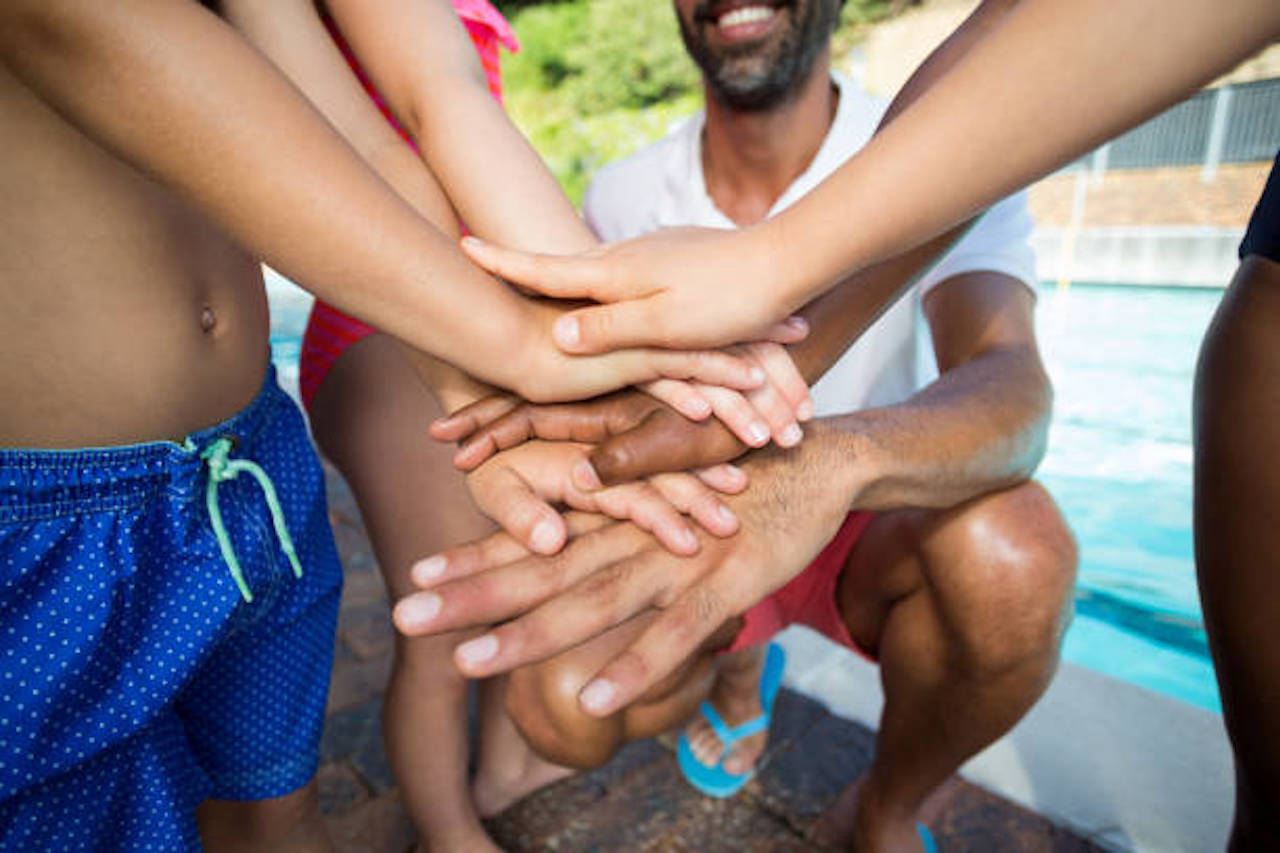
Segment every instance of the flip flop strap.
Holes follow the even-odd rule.
[[[763,714],[736,727],[729,727],[723,720],[710,702],[705,701],[700,704],[700,710],[726,751],[734,744],[742,739],[765,730],[769,724],[769,718],[767,714]]]

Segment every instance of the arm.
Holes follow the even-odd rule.
[[[1001,197],[1172,104],[1280,35],[1280,6],[1272,0],[1122,0],[987,0],[955,37],[967,43],[938,79],[860,151],[797,205],[758,226],[735,232],[689,230],[657,233],[572,259],[520,255],[473,243],[467,249],[480,263],[513,281],[563,296],[582,296],[619,304],[583,309],[561,320],[556,342],[571,352],[592,352],[638,342],[707,345],[743,337],[821,294],[843,275],[896,254],[942,232]],[[743,296],[730,308],[705,296],[731,286]]]
[[[563,359],[553,355],[548,333],[559,311],[525,301],[469,264],[454,245],[376,178],[342,139],[272,67],[215,17],[193,3],[135,0],[126,7],[59,0],[13,0],[0,10],[0,57],[16,76],[88,136],[189,199],[245,247],[326,300],[427,351],[458,361],[475,375],[540,399],[589,396],[610,388],[667,375],[683,378],[705,372],[707,381],[741,387],[757,385],[746,365],[731,358],[662,351],[629,351],[620,360]]]

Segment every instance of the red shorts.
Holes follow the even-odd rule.
[[[849,633],[836,601],[836,585],[854,547],[874,516],[867,512],[854,512],[849,514],[836,534],[819,555],[798,575],[743,615],[743,625],[728,651],[764,644],[782,629],[794,624],[806,625],[834,641],[872,660],[873,656],[858,646]]]

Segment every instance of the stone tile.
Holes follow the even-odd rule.
[[[350,759],[366,743],[372,740],[380,741],[382,701],[380,696],[353,707],[331,714],[327,717],[321,741],[320,754],[321,763]]]
[[[361,660],[352,655],[350,660],[336,662],[332,672],[327,708],[329,713],[350,707],[368,699],[379,696],[385,691],[392,664],[392,656],[385,655],[368,660]]]
[[[327,816],[325,822],[330,838],[337,853],[404,853],[417,837],[395,794],[388,794],[381,797],[367,801],[344,813]]]
[[[376,572],[351,571],[345,573],[341,604],[342,608],[374,605],[389,608],[386,588],[380,573]]]
[[[317,779],[321,812],[326,815],[336,815],[346,812],[369,799],[369,791],[349,768],[339,763],[331,763],[321,767],[317,773]]]
[[[792,826],[806,828],[834,802],[842,790],[862,774],[870,764],[874,750],[874,733],[860,725],[831,715],[818,707],[822,714],[802,734],[769,753],[756,778],[748,787],[748,793],[757,799],[761,806]],[[817,706],[813,701],[799,697],[806,703]]]
[[[338,631],[342,639],[360,660],[367,660],[391,655],[394,647],[395,635],[388,605],[384,602],[342,607],[339,614]]]
[[[956,853],[983,853],[1006,850],[1026,853],[1092,853],[1101,849],[1064,829],[1054,825],[1044,818],[969,783],[961,782],[951,798],[946,811],[933,824],[934,835],[941,848]]]

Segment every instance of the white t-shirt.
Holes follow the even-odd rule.
[[[1035,265],[1033,253],[1027,241],[1033,224],[1022,192],[995,204],[970,231],[851,347],[811,390],[819,414],[838,414],[867,407],[899,403],[937,374],[932,359],[920,359],[918,334],[924,323],[916,321],[923,295],[943,281],[962,272],[997,271],[1033,285]],[[673,129],[666,137],[597,173],[584,198],[585,219],[601,239],[611,242],[631,238],[662,227],[691,225],[726,228],[737,227],[715,206],[706,189],[701,162],[701,137],[705,115],[701,111]],[[870,96],[840,74],[831,75],[841,94],[832,127],[809,167],[787,188],[769,212],[769,217],[795,203],[867,143],[887,108],[888,101]]]

